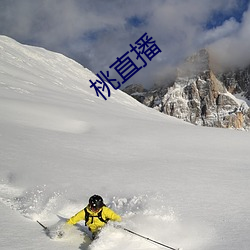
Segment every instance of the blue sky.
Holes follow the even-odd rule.
[[[229,13],[224,13],[223,10],[217,10],[212,13],[211,12],[211,17],[208,21],[206,25],[206,28],[209,29],[215,28],[218,26],[222,26],[225,21],[233,17],[237,22],[241,23],[244,12],[246,12],[248,8],[249,2],[249,0],[239,0],[237,5],[235,9],[234,7]]]
[[[115,60],[129,50],[129,45],[133,43],[146,32],[154,39],[162,51],[149,63],[145,69],[133,76],[129,83],[141,83],[147,86],[167,78],[174,68],[185,58],[202,48],[209,48],[216,57],[216,60],[224,64],[245,64],[250,63],[249,57],[250,45],[250,19],[249,0],[136,0],[46,0],[42,1],[24,0],[0,0],[0,34],[9,36],[20,42],[43,47],[47,49],[62,53],[76,60],[96,73],[107,70]]]

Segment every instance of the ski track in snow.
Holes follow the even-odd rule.
[[[65,217],[68,218],[81,208],[82,210],[82,204],[66,200],[62,193],[51,193],[46,186],[38,187],[26,191],[15,187],[8,183],[0,183],[0,201],[9,208],[16,211],[26,218],[35,222],[38,220],[44,222],[46,226],[50,229],[50,236],[53,240],[65,242],[66,244],[73,245],[79,244],[79,249],[86,250],[96,250],[101,249],[103,250],[124,248],[124,243],[118,243],[122,240],[128,242],[126,249],[142,249],[146,250],[155,249],[162,249],[162,247],[156,244],[124,231],[124,230],[115,228],[112,222],[104,228],[100,234],[98,239],[91,243],[89,239],[87,229],[82,222],[71,228],[66,230],[63,239],[56,238],[57,232],[65,225],[65,220],[58,220],[57,214],[61,214]],[[204,239],[197,240],[199,237],[199,225],[196,225],[196,229],[186,225],[179,218],[171,208],[164,205],[164,197],[161,195],[142,195],[128,198],[107,197],[108,202],[107,205],[120,214],[123,218],[122,226],[157,241],[176,248],[181,244],[186,245],[185,249],[191,249],[198,246],[204,244]],[[161,241],[165,238],[166,242]]]

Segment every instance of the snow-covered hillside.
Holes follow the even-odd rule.
[[[39,48],[24,46],[9,38],[0,35],[0,202],[1,220],[0,249],[47,249],[134,250],[138,249],[149,250],[164,248],[108,224],[102,232],[99,238],[91,244],[80,227],[74,227],[67,232],[64,238],[51,240],[36,222],[38,220],[51,227],[60,220],[57,215],[67,218],[79,211],[87,204],[89,196],[96,193],[102,195],[107,205],[123,217],[123,226],[138,233],[173,247],[180,247],[186,250],[210,250],[214,249],[227,250],[248,250],[250,246],[250,200],[250,183],[249,148],[250,136],[248,132],[198,127],[185,123],[146,107],[119,90],[113,91],[107,101],[97,97],[89,82],[95,79],[95,75],[75,62],[61,55]]]

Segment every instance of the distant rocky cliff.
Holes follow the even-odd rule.
[[[177,69],[177,75],[175,80],[171,86],[156,86],[149,90],[144,89],[141,85],[131,85],[123,90],[142,103],[148,106],[156,109],[168,115],[174,116],[197,125],[216,127],[243,129],[250,129],[250,110],[246,100],[250,100],[250,67],[243,69],[232,70],[225,72],[215,72],[212,69],[208,51],[204,49],[189,58]]]

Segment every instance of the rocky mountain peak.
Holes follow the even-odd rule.
[[[209,54],[207,50],[206,49],[202,49],[190,57],[189,57],[178,67],[177,72],[177,77],[193,77],[197,75],[201,75],[206,73],[206,72],[210,70],[210,65]]]
[[[144,90],[140,92],[136,92],[129,93],[131,95],[139,101],[150,107],[154,108],[168,115],[174,116],[197,125],[216,127],[243,129],[248,129],[250,126],[250,111],[249,107],[245,101],[237,98],[232,94],[239,93],[245,94],[250,93],[249,89],[250,81],[250,67],[246,70],[226,72],[218,74],[213,72],[212,68],[209,51],[204,48],[193,55],[189,57],[178,67],[176,79],[171,86],[154,87],[148,91]],[[124,91],[128,93],[126,89]]]

